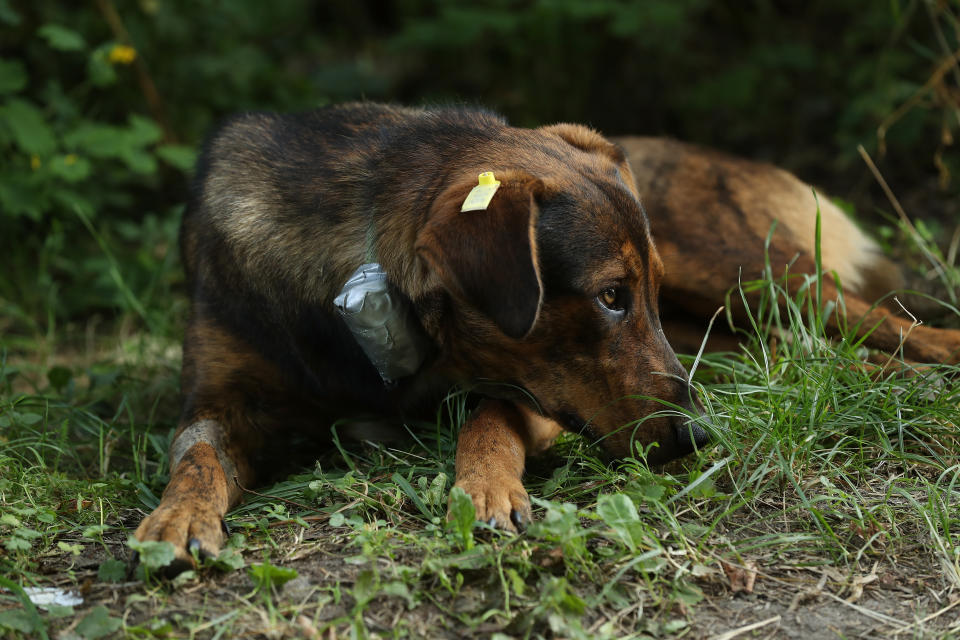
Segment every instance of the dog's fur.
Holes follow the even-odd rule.
[[[773,274],[778,278],[789,264],[789,272],[797,276],[815,274],[815,227],[817,210],[821,215],[821,261],[824,302],[839,300],[838,281],[843,290],[843,309],[827,317],[827,330],[837,336],[843,324],[850,329],[859,323],[858,334],[868,333],[865,344],[888,353],[901,352],[908,361],[932,363],[957,363],[960,358],[960,331],[918,326],[901,314],[890,293],[916,285],[907,281],[904,270],[884,256],[876,242],[867,236],[828,197],[815,197],[813,188],[781,169],[671,140],[654,138],[623,138],[616,141],[624,149],[633,168],[665,271],[662,290],[665,329],[673,346],[687,350],[698,348],[702,339],[704,319],[725,303],[725,292],[740,282],[758,278],[765,270],[765,241],[774,227],[768,251]],[[742,306],[731,309],[742,327],[747,324]],[[719,346],[731,346],[720,330],[714,334]],[[790,285],[801,285],[804,278],[791,278]],[[874,309],[874,303],[883,297],[882,304]]]
[[[201,159],[195,193],[184,220],[181,241],[192,303],[182,362],[183,411],[171,453],[171,481],[158,508],[138,527],[137,537],[172,541],[185,567],[192,547],[213,554],[222,542],[222,518],[255,477],[255,455],[266,443],[292,431],[315,432],[349,414],[406,415],[429,409],[452,384],[482,384],[485,397],[459,432],[455,482],[472,496],[479,518],[508,529],[521,528],[530,517],[529,499],[521,483],[525,455],[543,450],[563,428],[588,434],[617,457],[645,448],[650,462],[670,460],[707,443],[706,422],[660,324],[660,298],[677,340],[699,335],[741,272],[757,278],[764,267],[763,243],[774,218],[781,223],[769,250],[772,265],[812,273],[815,204],[809,188],[785,172],[665,140],[632,138],[615,145],[585,126],[562,124],[531,130],[510,127],[495,114],[469,109],[420,110],[370,104],[352,104],[295,115],[246,114],[227,122],[209,140]],[[347,278],[372,252],[405,297],[437,350],[421,371],[393,386],[385,386],[334,310],[331,302]],[[901,285],[898,271],[839,210],[822,198],[824,268],[840,275],[848,314],[872,329],[868,343],[891,351],[898,348],[905,322],[868,302]],[[919,327],[904,346],[908,358],[956,363],[960,332]],[[486,210],[461,213],[460,206],[482,171],[493,171],[502,184]],[[837,298],[833,279],[826,280],[823,295]]]

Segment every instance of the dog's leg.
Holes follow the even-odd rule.
[[[960,330],[915,326],[912,321],[901,318],[882,307],[872,308],[868,301],[846,292],[844,299],[848,327],[858,322],[857,336],[867,335],[864,344],[891,354],[897,354],[902,347],[903,356],[912,362],[956,364],[960,362]],[[823,283],[824,300],[836,300],[840,295],[833,282],[825,279]],[[827,328],[830,333],[840,333],[839,317],[834,312],[827,321]]]
[[[505,401],[485,399],[460,430],[456,452],[456,487],[462,488],[473,500],[477,519],[489,522],[493,526],[513,531],[524,528],[531,518],[530,501],[521,481],[526,455],[537,453],[547,448],[562,429],[557,423]]]
[[[139,540],[167,541],[175,545],[176,559],[168,572],[177,573],[193,566],[192,550],[196,550],[201,556],[216,555],[224,540],[226,531],[223,519],[229,508],[240,502],[241,492],[238,482],[245,486],[253,483],[253,475],[248,460],[251,448],[258,440],[252,433],[238,438],[237,428],[226,428],[230,423],[224,419],[205,418],[181,424],[171,447],[171,479],[165,490],[160,504],[153,513],[142,521],[135,534]]]
[[[185,407],[169,453],[171,477],[158,508],[140,524],[135,535],[139,540],[161,540],[171,542],[176,550],[176,562],[169,572],[175,573],[193,565],[191,550],[195,549],[204,556],[218,553],[224,538],[223,518],[228,510],[240,501],[242,491],[238,485],[251,486],[254,481],[251,459],[262,447],[265,433],[275,425],[264,422],[263,416],[254,413],[261,404],[278,396],[271,383],[280,380],[278,372],[249,345],[199,310],[194,313],[185,335],[182,382]]]

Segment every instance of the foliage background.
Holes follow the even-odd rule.
[[[609,134],[664,134],[779,163],[856,205],[862,218],[886,206],[855,149],[861,143],[877,158],[896,191],[917,207],[910,214],[946,222],[956,220],[958,155],[952,141],[957,128],[957,69],[943,63],[957,46],[954,2],[847,0],[712,2],[705,0],[547,0],[468,2],[445,0],[356,1],[163,0],[63,2],[0,0],[0,295],[3,305],[0,332],[43,334],[54,323],[133,313],[155,331],[168,327],[171,295],[179,283],[174,239],[194,153],[208,127],[229,112],[247,109],[294,110],[352,99],[391,100],[407,103],[477,102],[501,111],[520,126],[567,120],[586,122]],[[946,231],[935,221],[930,229],[934,237]],[[883,149],[876,132],[887,126]]]

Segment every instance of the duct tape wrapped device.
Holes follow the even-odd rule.
[[[342,318],[357,342],[376,369],[385,383],[390,384],[419,370],[432,348],[430,341],[412,310],[410,302],[405,296],[388,282],[386,274],[379,263],[368,263],[360,266],[347,281],[334,301]]]

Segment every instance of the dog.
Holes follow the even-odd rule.
[[[533,129],[514,128],[492,112],[469,108],[416,109],[359,102],[292,115],[250,112],[227,121],[209,138],[199,160],[195,187],[182,224],[181,246],[192,304],[183,349],[182,412],[170,451],[171,478],[158,507],[138,526],[136,538],[174,543],[178,569],[192,566],[192,553],[216,554],[224,538],[223,517],[257,476],[257,454],[266,444],[296,433],[317,433],[344,415],[428,415],[451,385],[474,386],[483,396],[457,436],[455,485],[471,496],[479,520],[516,532],[531,520],[530,501],[522,483],[525,456],[545,450],[562,430],[586,434],[612,456],[642,455],[655,465],[707,446],[711,427],[660,322],[663,307],[670,334],[699,336],[742,270],[758,277],[764,266],[763,241],[774,219],[781,223],[770,247],[770,263],[813,273],[813,219],[817,207],[809,188],[788,173],[667,140],[630,138],[613,143],[585,125],[559,124]],[[847,313],[873,329],[867,343],[891,351],[898,349],[905,321],[870,302],[899,285],[898,269],[835,207],[822,198],[824,271],[842,282]],[[387,380],[335,304],[361,264],[377,264],[429,349],[414,372]],[[918,327],[903,348],[917,361],[957,362],[960,332]],[[822,295],[835,299],[840,292],[829,275]]]
[[[741,281],[759,278],[768,262],[775,277],[782,274],[788,264],[790,275],[809,276],[816,275],[816,217],[821,215],[821,262],[823,303],[840,300],[845,312],[827,314],[825,331],[835,337],[850,329],[869,347],[918,363],[960,363],[960,331],[918,325],[903,315],[890,293],[927,288],[884,255],[877,242],[865,234],[838,206],[783,169],[669,139],[630,137],[615,139],[627,155],[635,174],[665,269],[662,291],[665,330],[673,345],[695,353],[704,337],[704,321],[727,302],[725,293]],[[718,348],[735,348],[736,341],[721,330],[711,335]],[[749,326],[745,308],[740,304],[730,309],[737,325]],[[934,309],[923,297],[900,293],[900,297],[929,310]],[[804,284],[803,277],[789,279],[791,293]],[[769,246],[764,248],[772,228]]]

